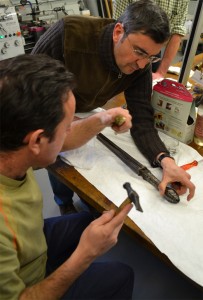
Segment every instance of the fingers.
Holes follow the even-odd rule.
[[[115,211],[112,209],[108,211],[106,211],[98,218],[91,223],[93,223],[98,225],[98,226],[102,225],[106,225],[105,224],[110,222],[113,218],[115,214]]]
[[[123,133],[129,130],[132,126],[132,118],[128,111],[129,110],[123,109],[120,108],[121,110],[122,117],[123,115],[125,119],[125,123],[124,121],[121,125],[115,125],[113,122],[112,129],[117,133]]]
[[[175,188],[179,195],[182,195],[187,192],[188,189],[189,191],[189,193],[187,197],[187,200],[190,201],[193,197],[195,193],[195,186],[191,181],[191,176],[187,172],[183,171],[183,173],[179,181],[180,182],[179,186],[175,185]]]
[[[115,216],[112,220],[112,222],[111,222],[113,226],[116,226],[114,227],[121,225],[122,227],[122,225],[125,220],[125,219],[132,208],[134,206],[130,203],[123,207],[123,209],[116,215]]]
[[[186,193],[187,192],[187,188],[184,184],[183,186],[180,182],[174,182],[170,183],[172,187],[177,193],[178,195],[182,195]],[[159,187],[159,191],[162,196],[163,196],[165,192],[166,186],[168,186],[168,184],[166,183],[162,184],[164,185],[160,184]]]
[[[124,133],[126,132],[132,127],[131,122],[125,121],[125,122],[124,124],[120,126],[114,125],[112,125],[112,129],[117,133]]]
[[[106,211],[97,219],[92,222],[93,223],[99,226],[106,225],[111,228],[112,232],[113,231],[117,228],[121,228],[126,217],[131,209],[132,209],[133,205],[130,203],[131,204],[127,204],[116,216],[116,214],[115,210],[111,209],[113,210]]]
[[[105,117],[103,117],[104,123],[105,121],[106,126],[111,126],[114,131],[118,133],[122,133],[127,131],[128,130],[132,127],[132,121],[131,123],[132,118],[127,109],[124,109],[120,107],[116,107],[111,109],[110,109],[105,112]],[[118,116],[121,116],[125,118],[125,122],[120,125],[120,126],[115,124],[115,122]]]
[[[182,185],[180,182],[174,182],[171,184],[172,188],[174,188],[178,194],[178,195],[182,195],[186,193],[187,191],[187,187]]]
[[[124,207],[117,215],[115,213],[115,215],[111,221],[107,224],[106,225],[108,228],[109,232],[110,232],[116,237],[117,237],[120,231],[127,216],[127,215],[132,208],[134,206],[130,203],[125,206]]]
[[[164,195],[167,184],[167,182],[162,181],[159,185],[158,187],[159,191],[162,196]]]
[[[195,191],[195,185],[191,182],[189,182],[188,186],[189,190],[189,193],[187,197],[187,201],[189,201],[194,197]]]
[[[195,191],[195,187],[193,183],[191,181],[191,177],[189,173],[188,173],[180,167],[176,165],[175,161],[171,159],[166,158],[162,160],[163,173],[163,177],[161,182],[159,185],[159,190],[161,194],[162,195],[163,195],[166,188],[167,184],[173,184],[178,181],[179,185],[175,184],[174,187],[178,194],[182,195],[187,192],[187,189],[189,192],[187,196],[187,200],[190,201],[194,195]]]
[[[187,197],[187,201],[189,201],[194,197],[195,191],[195,185],[191,182],[191,178],[190,174],[189,174],[183,170],[181,170],[180,174],[177,174],[177,176],[173,176],[173,178],[167,177],[167,175],[165,174],[160,184],[159,185],[159,190],[161,195],[163,196],[167,185],[169,184],[173,184],[172,185],[179,195],[182,195],[186,193],[188,189],[189,192]]]

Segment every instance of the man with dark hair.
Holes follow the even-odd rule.
[[[188,201],[193,197],[195,188],[190,179],[190,175],[176,165],[174,159],[170,156],[169,152],[159,137],[157,130],[154,128],[153,109],[151,105],[152,83],[152,77],[151,64],[159,60],[156,55],[167,41],[170,36],[169,23],[165,12],[150,0],[140,0],[128,6],[122,15],[118,20],[76,16],[67,16],[49,28],[36,44],[32,54],[45,53],[54,58],[61,60],[65,65],[76,77],[78,86],[74,91],[76,102],[76,112],[86,112],[103,105],[115,95],[124,92],[128,110],[132,116],[132,122],[131,135],[136,145],[154,167],[163,167],[163,177],[159,188],[162,195],[168,183],[179,181],[181,185],[177,193],[182,194],[189,190]],[[71,204],[73,192],[50,175],[56,202],[65,210]]]
[[[110,249],[117,241],[117,237],[127,214],[132,206],[128,204],[116,217],[114,210],[108,211],[96,220],[87,212],[51,218],[43,220],[42,215],[42,196],[34,177],[33,168],[38,167],[44,167],[54,162],[62,146],[67,149],[76,147],[82,143],[77,132],[83,130],[83,143],[107,126],[111,126],[117,132],[127,131],[131,125],[131,117],[125,109],[118,108],[102,112],[83,120],[72,122],[75,109],[75,100],[72,90],[74,86],[73,76],[60,62],[43,55],[35,56],[23,55],[1,62],[0,69],[0,209],[0,299],[34,299],[38,300],[43,299],[127,299],[131,299],[133,287],[134,277],[132,269],[128,266],[118,262],[92,262],[98,257]],[[126,122],[120,127],[113,125],[118,113],[126,118]]]
[[[176,55],[180,45],[182,39],[186,33],[186,29],[185,24],[188,8],[189,0],[152,0],[165,11],[169,19],[171,35],[167,44],[163,52],[162,60],[152,65],[153,77],[154,80],[162,78],[166,75],[167,71]],[[120,17],[128,5],[138,0],[115,0],[113,10],[113,16],[116,20]],[[161,52],[160,55],[161,57]]]

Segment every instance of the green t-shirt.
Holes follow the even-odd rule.
[[[44,278],[47,256],[47,247],[45,237],[43,231],[42,202],[42,196],[37,183],[34,177],[33,170],[29,169],[24,179],[20,181],[11,179],[0,174],[0,299],[16,300],[24,289],[25,287],[30,286],[38,282]]]

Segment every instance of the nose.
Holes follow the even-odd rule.
[[[146,58],[142,58],[144,59],[138,59],[136,62],[140,69],[143,69],[149,62],[150,61]]]

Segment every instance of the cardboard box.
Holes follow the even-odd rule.
[[[152,105],[154,109],[154,114],[155,128],[164,133],[182,142],[187,144],[192,142],[194,134],[195,120],[196,116],[195,109],[195,104],[192,95],[187,90],[183,84],[168,79],[164,79],[156,84],[153,89],[152,100]]]

